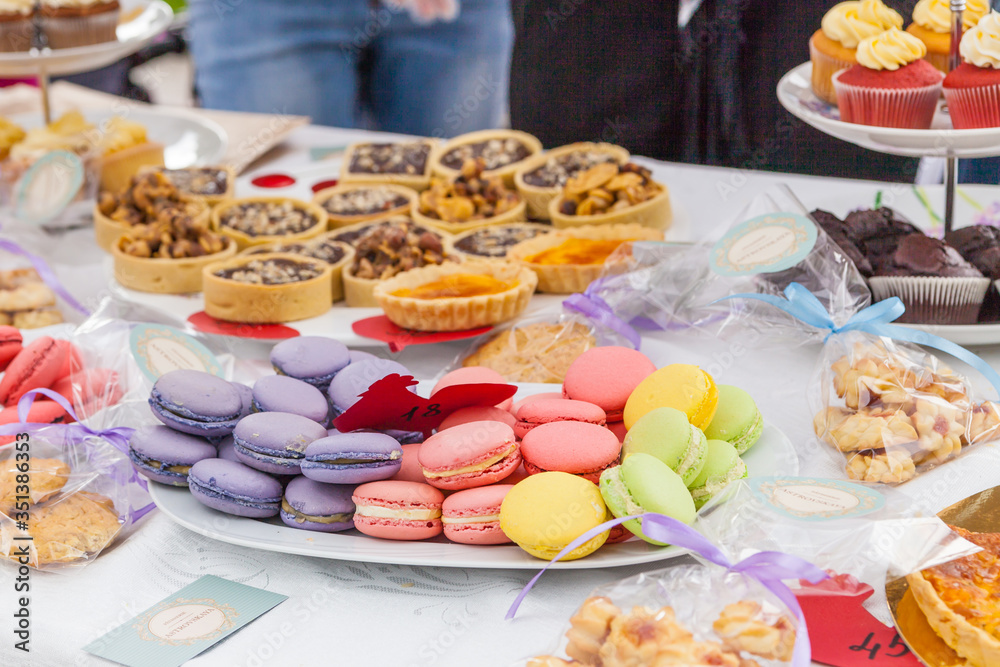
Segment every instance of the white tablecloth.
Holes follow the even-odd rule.
[[[189,665],[259,665],[432,666],[505,665],[554,649],[569,617],[593,587],[670,563],[601,570],[547,572],[524,603],[516,621],[504,622],[504,613],[532,572],[376,565],[292,556],[234,546],[193,534],[155,511],[134,535],[83,570],[66,575],[35,573],[31,579],[32,651],[29,657],[12,650],[13,568],[0,566],[0,619],[0,664],[61,667],[111,664],[82,652],[81,647],[202,575],[213,574],[288,595],[288,600]],[[825,208],[842,215],[854,207],[870,207],[880,189],[884,200],[923,225],[929,218],[910,187],[650,162],[657,179],[669,185],[677,217],[671,238],[699,238],[730,219],[765,185],[788,183],[807,206]],[[766,418],[784,431],[806,453],[811,436],[811,418],[803,392],[815,362],[817,348],[736,352],[715,348],[679,347],[668,333],[647,335],[642,348],[658,365],[681,361],[717,367],[721,381],[745,387],[753,394]],[[904,487],[907,493],[919,498],[933,511],[1000,482],[1000,456],[995,448],[983,447]],[[336,175],[339,161],[311,162],[309,148],[340,146],[367,134],[310,126],[297,131],[275,157],[242,178],[238,194],[251,194],[249,180],[259,173],[281,171],[298,177],[297,195],[308,198],[310,184]],[[107,286],[111,267],[92,243],[90,230],[76,230],[51,239],[47,254],[68,286],[91,306]],[[419,377],[436,376],[463,346],[457,343],[407,349],[397,358]],[[827,458],[804,454],[800,463],[803,474],[840,476]],[[981,203],[1000,199],[1000,188],[968,188]],[[979,349],[992,363],[1000,362],[1000,348]],[[930,188],[930,199],[940,213],[944,193]]]

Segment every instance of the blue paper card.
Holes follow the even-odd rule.
[[[86,646],[83,650],[100,657],[133,667],[177,667],[216,644],[285,600],[286,596],[230,581],[213,575],[206,575]]]

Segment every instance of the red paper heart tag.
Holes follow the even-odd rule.
[[[357,335],[381,341],[388,343],[391,352],[397,352],[409,345],[434,343],[471,338],[490,331],[492,327],[488,326],[470,330],[446,332],[427,332],[403,329],[393,323],[385,316],[381,315],[359,320],[352,324],[352,329]]]
[[[836,667],[920,667],[921,663],[909,650],[895,629],[884,625],[863,607],[863,602],[874,593],[872,588],[849,575],[831,573],[831,578],[817,584],[801,581],[801,589],[793,590],[805,616],[809,632],[813,661]]]
[[[426,437],[451,413],[461,408],[475,406],[494,406],[513,396],[517,390],[516,386],[505,384],[468,384],[448,386],[425,399],[407,389],[418,383],[413,377],[391,374],[372,384],[360,397],[356,403],[334,420],[333,425],[338,431],[345,432],[361,429],[419,431]]]
[[[188,321],[196,330],[206,333],[253,339],[275,340],[295,337],[301,335],[298,331],[282,324],[248,324],[219,320],[208,315],[203,310],[188,316]]]

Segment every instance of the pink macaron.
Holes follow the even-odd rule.
[[[19,329],[8,325],[4,325],[0,327],[0,371],[3,371],[14,357],[22,350],[23,344],[22,336]]]
[[[456,369],[445,374],[436,384],[432,390],[431,395],[448,386],[467,384],[510,384],[499,372],[489,368],[478,366],[470,366]],[[509,410],[514,398],[510,398],[497,405],[500,409]]]
[[[56,343],[65,350],[65,360],[57,375],[56,381],[69,377],[73,374],[81,372],[85,367],[82,355],[78,347],[69,341],[56,339]]]
[[[34,424],[56,424],[73,422],[71,418],[65,410],[55,402],[40,397],[33,402],[28,414],[27,422]],[[0,411],[0,427],[19,422],[16,406],[9,406]],[[14,435],[0,437],[0,446],[6,445],[16,440]]]
[[[508,491],[514,487],[510,484],[499,484],[459,491],[445,499],[442,508],[443,531],[446,538],[457,543],[481,545],[510,543],[511,541],[500,528],[499,515],[502,502]]]
[[[495,421],[480,421],[458,425],[435,434],[423,442],[419,451],[418,460],[427,483],[441,489],[456,490],[484,486],[498,482],[509,476],[521,464],[521,455],[512,429],[509,425]]]
[[[355,504],[354,525],[361,532],[372,537],[396,540],[419,540],[438,536],[442,531],[441,511],[444,495],[440,490],[423,483],[393,480],[385,480],[362,484],[353,490],[352,499]]]
[[[71,375],[58,380],[52,385],[52,390],[61,395],[72,403],[77,414],[81,418],[91,415],[104,408],[115,404],[123,397],[117,373],[113,370],[101,368],[78,370]]]
[[[418,461],[418,452],[422,444],[418,443],[412,444],[402,444],[401,447],[403,452],[401,468],[389,479],[425,483],[426,483],[423,473]]]
[[[605,427],[578,421],[562,421],[539,425],[526,434],[521,443],[521,448],[524,466],[529,474],[558,471],[577,475],[597,484],[602,471],[617,464],[621,451],[621,444],[616,436]]]
[[[516,420],[510,411],[492,406],[473,406],[462,408],[452,413],[442,421],[437,430],[441,431],[462,424],[477,421],[498,421],[504,423],[513,428]]]
[[[8,366],[0,383],[0,404],[14,406],[25,392],[38,388],[49,388],[57,379],[66,359],[67,349],[59,341],[47,336],[43,336],[21,350]]]
[[[512,414],[516,416],[520,408],[527,403],[537,400],[551,398],[556,398],[558,399],[565,398],[561,392],[541,392],[543,393],[534,394],[520,399],[514,403],[510,410]]]
[[[656,370],[656,365],[638,350],[617,346],[593,347],[583,353],[568,367],[563,384],[563,397],[590,402],[605,410],[608,423],[621,421],[625,404],[633,391],[642,381]]]
[[[606,423],[606,414],[603,409],[589,402],[560,398],[548,398],[530,402],[521,406],[516,415],[517,421],[514,427],[514,432],[518,438],[523,439],[528,432],[539,425],[553,422],[568,421],[584,422],[604,427]]]

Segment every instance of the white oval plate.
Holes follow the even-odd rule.
[[[331,534],[295,529],[284,525],[279,519],[259,520],[236,517],[208,508],[193,497],[187,488],[166,486],[150,482],[150,494],[159,509],[180,525],[199,534],[231,544],[270,551],[339,560],[426,566],[539,570],[545,563],[513,545],[475,546],[452,543],[441,537],[430,540],[409,542],[385,540],[368,537],[355,530]],[[676,547],[656,547],[636,538],[623,543],[608,545],[583,559],[553,564],[554,569],[584,569],[626,566],[663,560],[683,555],[686,551]],[[753,476],[797,475],[798,461],[793,445],[780,430],[766,423],[761,439],[743,458]],[[518,393],[521,397],[551,390],[551,384],[521,384]],[[421,393],[426,393],[432,384],[421,383]]]
[[[930,130],[885,128],[841,122],[838,109],[817,98],[811,90],[811,63],[806,62],[787,72],[778,83],[777,94],[779,101],[785,109],[814,128],[837,138],[874,151],[913,157],[931,156],[973,158],[1000,155],[1000,128],[954,130],[943,102],[939,106]]]
[[[85,110],[81,111],[86,120],[99,129],[106,127],[107,121],[116,115],[143,125],[146,129],[148,140],[164,145],[164,160],[166,168],[177,169],[193,166],[218,164],[225,154],[228,144],[228,137],[224,129],[214,121],[181,110],[173,111],[163,107],[147,108],[125,106],[119,111]],[[27,129],[32,129],[43,125],[40,114],[20,114],[9,117],[11,121]]]
[[[171,7],[161,0],[122,0],[121,5],[122,16],[142,6],[142,12],[130,21],[117,25],[117,41],[78,47],[29,52],[0,53],[0,76],[37,76],[44,65],[49,75],[69,75],[94,70],[111,64],[136,52],[169,27],[173,18]]]

